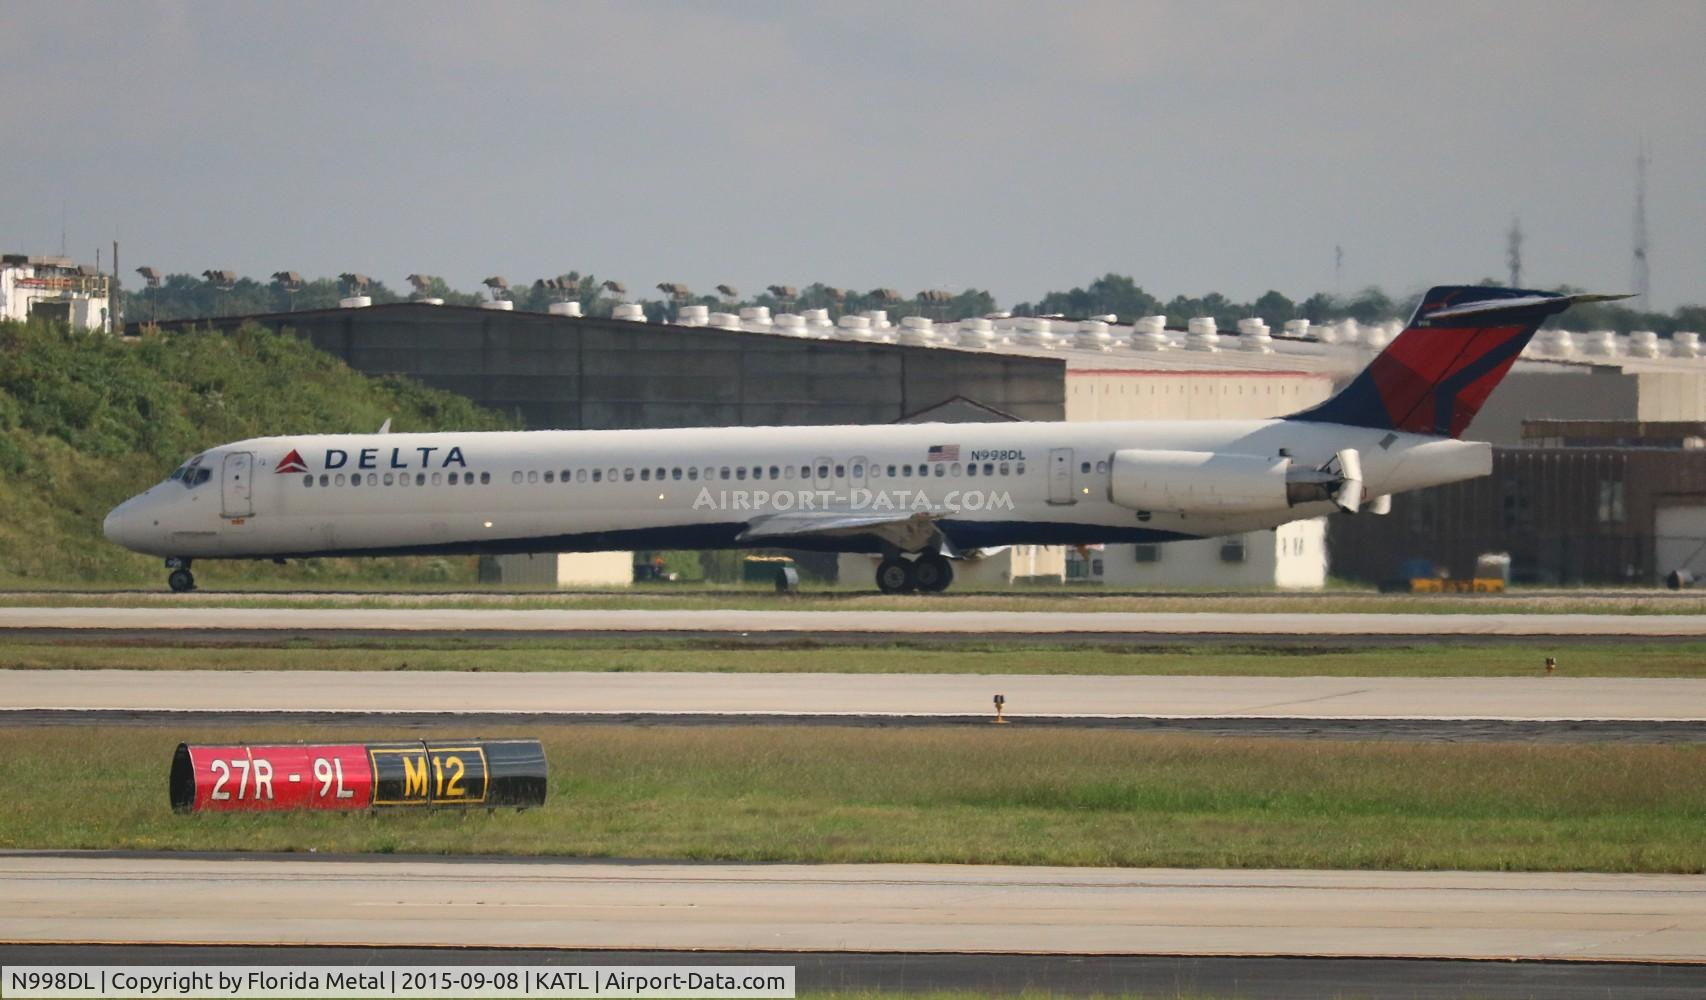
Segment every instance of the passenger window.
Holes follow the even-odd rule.
[[[950,471],[952,475],[956,477],[960,476],[962,472],[962,468],[960,463],[952,463]]]
[[[350,485],[353,487],[359,487],[362,485],[361,476],[358,472],[357,474],[352,474],[350,480]]]
[[[763,478],[763,467],[752,467],[752,478],[755,480],[759,480]]]
[[[415,479],[415,486],[422,486],[426,484],[427,477],[425,473],[417,473]]]
[[[845,470],[845,466],[841,464],[838,464],[834,466],[835,472],[835,477],[838,479],[845,478],[846,474]]]
[[[896,466],[891,464],[887,466],[886,475],[891,478],[895,477],[897,470]]]
[[[988,476],[992,476],[995,472],[993,463],[986,463],[983,464],[983,475]]]
[[[322,473],[319,477],[319,485],[325,488],[328,484],[328,474]]]
[[[671,479],[674,481],[680,481],[683,477],[683,470],[679,467],[673,467],[671,470]]]
[[[383,483],[388,486],[393,484],[394,481],[392,473],[386,472],[383,477]]]
[[[607,481],[614,482],[617,480],[617,470],[613,467],[608,469],[606,475]]]
[[[731,471],[729,467],[722,467],[720,471],[720,479],[725,480],[729,480],[731,477]]]
[[[1106,473],[1108,468],[1108,464],[1105,460],[1096,462],[1096,472],[1100,474]]]
[[[634,480],[635,476],[635,471],[631,466],[623,469],[623,481],[630,482]]]
[[[736,467],[734,471],[736,480],[743,481],[747,478],[747,471],[746,467]]]
[[[571,470],[564,469],[559,472],[559,481],[564,484],[568,484],[571,480]]]
[[[303,485],[306,487],[312,487],[313,483],[313,477],[311,474],[303,476]]]
[[[435,486],[442,484],[442,474],[439,472],[433,472],[431,475],[431,484]]]
[[[576,481],[582,483],[587,482],[587,470],[583,469],[576,470]],[[594,481],[596,481],[596,472],[595,470]]]
[[[829,475],[829,466],[819,466],[817,470],[817,476],[821,479],[826,479]]]
[[[535,470],[529,470],[527,473],[527,480],[529,484],[537,484],[539,480],[538,472]]]
[[[1086,461],[1081,463],[1081,474],[1087,474],[1091,472],[1092,466],[1090,462]]]
[[[945,477],[947,470],[946,463],[937,463],[934,467],[934,475],[938,478]]]
[[[335,475],[335,485],[342,488],[346,483],[346,477],[342,472]]]
[[[655,471],[655,478],[659,481],[664,480],[666,472],[665,468],[657,468]]]
[[[687,478],[691,481],[698,481],[698,471],[697,467],[689,467],[687,470]]]
[[[999,472],[1001,476],[1008,476],[1010,473],[1010,467],[1008,462],[1001,462],[999,465]]]
[[[781,478],[779,466],[771,466],[769,469],[769,479],[776,480]]]
[[[862,463],[857,463],[852,466],[852,475],[854,479],[862,478],[864,474],[864,467]]]
[[[410,475],[406,473],[402,473],[397,476],[396,480],[399,487],[408,487],[411,483]]]
[[[1015,464],[1015,475],[1023,475],[1025,472],[1025,465],[1022,461]]]
[[[596,483],[601,481],[601,470],[593,469],[591,476],[591,480]]]
[[[523,474],[520,470],[512,471],[512,484],[521,484],[523,481]]]
[[[805,480],[809,480],[812,478],[811,473],[811,466],[802,466],[800,469],[800,479]]]
[[[975,463],[968,463],[966,467],[966,472],[968,476],[974,477],[978,475],[978,465]]]
[[[554,482],[554,471],[548,470],[543,473],[543,481],[548,484]]]
[[[489,484],[491,480],[490,473],[488,472],[482,472],[480,475],[480,480],[481,484]]]
[[[378,475],[375,473],[367,473],[367,485],[372,486],[378,485]]]
[[[459,474],[456,472],[452,472],[448,474],[448,485],[457,485],[459,482]],[[516,481],[520,482],[520,473],[516,472]]]
[[[651,469],[647,468],[642,468],[640,471],[640,481],[649,481],[651,477],[650,476]]]

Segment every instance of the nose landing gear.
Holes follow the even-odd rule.
[[[181,593],[194,590],[196,585],[193,575],[190,569],[190,560],[186,559],[171,558],[166,561],[166,565],[171,571],[168,577],[168,584],[173,592]]]
[[[877,567],[876,582],[882,592],[888,594],[908,593],[913,592],[936,593],[944,591],[951,585],[954,573],[950,561],[939,553],[924,553],[912,561],[896,555],[886,556]]]

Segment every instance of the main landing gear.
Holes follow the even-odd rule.
[[[954,573],[950,561],[939,553],[924,553],[912,561],[897,555],[886,556],[876,568],[876,582],[881,592],[890,594],[915,592],[934,593],[945,591],[951,585]]]
[[[174,558],[167,559],[166,564],[171,571],[168,577],[168,584],[173,592],[181,593],[190,591],[195,589],[195,580],[190,568],[191,560]]]

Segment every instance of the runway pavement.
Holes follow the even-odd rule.
[[[414,859],[380,860],[0,854],[0,941],[497,947],[1064,954],[1270,955],[1624,961],[1706,962],[1706,877],[1652,875],[1104,869],[912,865],[750,865]]]
[[[0,706],[12,711],[95,710],[119,712],[511,714],[539,718],[552,716],[710,714],[827,718],[965,716],[990,714],[994,694],[1003,694],[1012,717],[1121,718],[1396,720],[1706,720],[1706,680],[1665,678],[1460,677],[1446,678],[1292,677],[545,672],[177,671],[163,670],[4,670],[0,672]]]
[[[1034,636],[1119,635],[1138,637],[1268,636],[1465,638],[1530,636],[1582,637],[1706,638],[1706,615],[1520,614],[1216,613],[905,611],[602,610],[575,609],[269,608],[184,606],[136,608],[60,607],[0,608],[0,630],[147,633],[158,632],[343,632],[429,634],[501,633],[742,635],[754,634]]]

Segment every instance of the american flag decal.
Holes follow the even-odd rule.
[[[952,462],[959,461],[959,444],[937,445],[929,447],[927,458],[928,462]]]

